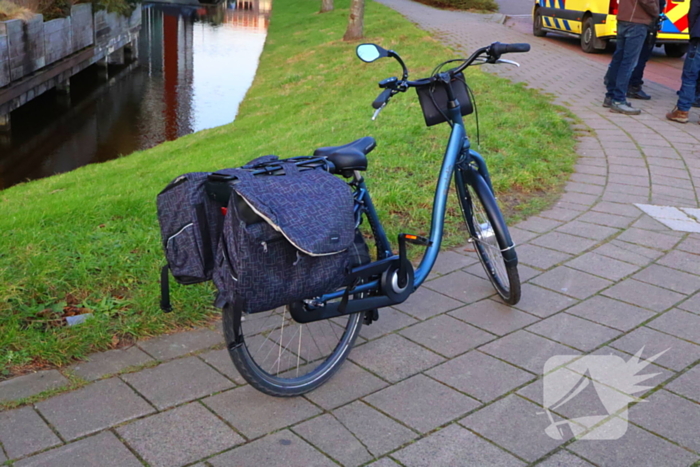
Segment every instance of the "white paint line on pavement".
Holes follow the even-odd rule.
[[[697,221],[700,219],[700,209],[692,208],[679,208],[668,206],[660,206],[640,204],[634,204],[641,210],[656,220],[673,230],[685,232],[700,233],[700,222]]]

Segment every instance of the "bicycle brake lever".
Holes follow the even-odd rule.
[[[504,63],[514,65],[518,67],[520,67],[520,64],[514,61],[505,59],[499,59],[495,62],[498,63]]]
[[[386,107],[386,101],[382,106],[375,110],[375,111],[371,119],[374,121],[382,110],[383,110],[384,107]]]

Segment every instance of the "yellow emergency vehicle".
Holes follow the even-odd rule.
[[[618,10],[618,0],[535,0],[533,12],[533,35],[543,37],[550,31],[580,37],[581,46],[584,52],[591,53],[605,49],[609,40],[616,38],[616,17]],[[666,18],[663,22],[657,37],[657,46],[663,45],[668,56],[675,57],[681,57],[687,50],[689,37],[688,32],[688,16],[690,0],[667,0],[665,11]]]

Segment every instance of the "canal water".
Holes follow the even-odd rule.
[[[11,113],[12,133],[0,141],[0,190],[21,182],[72,170],[90,163],[107,161],[197,131],[233,122],[240,103],[253,80],[266,35],[271,0],[229,0],[215,5],[187,6],[159,4],[147,4],[143,8],[137,61],[121,66],[109,66],[108,77],[101,76],[96,66],[90,67],[72,78],[70,96],[62,96],[52,90]]]

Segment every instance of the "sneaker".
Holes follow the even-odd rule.
[[[651,96],[647,94],[643,91],[641,87],[637,87],[639,88],[630,88],[627,93],[627,97],[630,98],[645,100],[650,100]]]
[[[681,123],[687,123],[688,121],[689,112],[680,110],[675,106],[672,112],[666,114],[666,118],[669,120]]]
[[[612,97],[605,96],[602,106],[605,108],[610,108],[612,104]]]
[[[642,110],[633,108],[628,102],[619,102],[611,101],[610,111],[615,113],[619,113],[627,115],[639,115]]]

